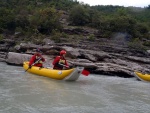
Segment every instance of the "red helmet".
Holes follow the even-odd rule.
[[[60,55],[66,54],[66,52],[67,51],[64,50],[60,51]]]

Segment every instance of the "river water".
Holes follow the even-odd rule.
[[[31,74],[24,72],[23,67],[9,66],[4,63],[0,62],[0,113],[150,113],[150,83],[139,81],[135,78],[125,78],[109,76],[99,75],[80,76],[80,78],[75,82],[70,82],[55,80],[48,78]]]

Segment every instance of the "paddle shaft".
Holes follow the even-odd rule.
[[[40,57],[36,62],[31,65],[31,67],[41,60],[43,58]],[[27,70],[25,70],[25,72],[29,69],[31,68],[29,66]]]
[[[69,68],[69,66],[59,63],[60,66],[61,64],[61,66]]]
[[[89,71],[84,69],[81,74],[87,76],[91,73]],[[75,65],[75,63],[71,61],[67,61],[70,63],[74,65]]]
[[[82,70],[81,74],[85,76],[87,76],[91,73],[89,71],[84,69],[85,70]],[[59,63],[59,65],[61,65],[68,68],[70,67]]]

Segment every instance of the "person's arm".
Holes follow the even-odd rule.
[[[65,58],[65,62],[64,67],[66,68],[70,68],[70,66],[68,64],[67,60]]]
[[[42,61],[44,62],[45,60],[46,59],[42,57]]]
[[[45,59],[40,53],[40,57],[43,59],[41,59],[44,63]]]
[[[37,56],[33,55],[30,60],[29,62],[29,66],[31,66],[34,62],[36,58],[36,57]]]
[[[52,64],[54,65],[59,62],[60,58],[60,56],[58,56],[54,59]]]
[[[65,64],[68,68],[69,66],[67,60],[65,58]]]

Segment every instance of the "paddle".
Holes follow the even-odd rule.
[[[69,68],[69,66],[59,63],[58,64],[64,67]]]
[[[81,73],[82,75],[87,76],[91,73],[89,71],[84,69]],[[59,63],[59,65],[61,65],[68,68],[70,67]]]
[[[91,73],[89,71],[84,69],[81,73],[82,75],[87,76]],[[73,62],[69,61],[68,62],[70,63],[74,65],[75,65]]]
[[[83,75],[87,76],[91,73],[89,71],[84,69],[81,73]]]
[[[40,57],[36,62],[31,65],[31,67],[41,60],[43,58]],[[31,68],[29,66],[27,70],[25,70],[25,72],[29,69]]]

